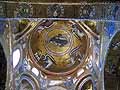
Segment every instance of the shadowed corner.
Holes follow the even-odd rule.
[[[7,62],[3,48],[0,42],[0,90],[5,90],[6,81],[7,69]]]

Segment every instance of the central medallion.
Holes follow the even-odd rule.
[[[64,55],[69,52],[69,51],[72,46],[72,35],[68,32],[65,30],[51,30],[47,33],[46,38],[46,45],[45,43],[46,48],[50,54],[56,55],[61,56],[59,55]]]

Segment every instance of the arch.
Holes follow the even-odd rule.
[[[109,46],[109,48],[106,55],[106,60],[104,70],[104,78],[105,90],[120,90],[120,80],[119,82],[120,78],[120,31],[116,32],[116,33],[111,40]]]

